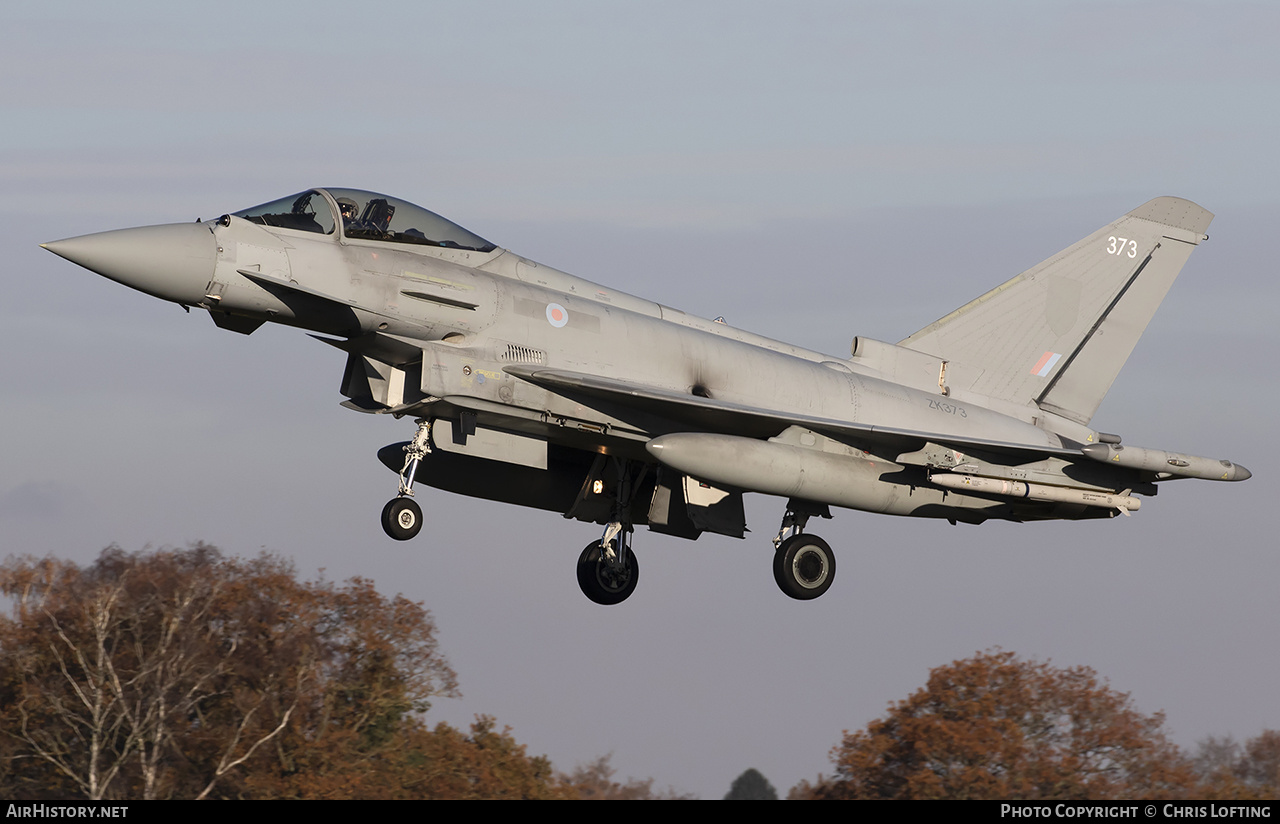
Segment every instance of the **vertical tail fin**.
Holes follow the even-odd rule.
[[[952,387],[1023,404],[1031,403],[1083,424],[1089,422],[1195,246],[1202,241],[1213,215],[1190,201],[1162,196],[1144,204],[1063,251],[904,339],[900,345],[949,360],[948,379]]]

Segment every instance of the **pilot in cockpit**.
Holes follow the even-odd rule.
[[[351,224],[357,219],[359,209],[358,205],[353,199],[346,197],[340,197],[336,199],[344,230],[345,231],[351,228]]]

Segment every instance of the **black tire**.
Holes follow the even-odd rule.
[[[395,540],[406,541],[415,537],[421,530],[423,523],[423,516],[420,508],[413,499],[405,497],[398,497],[388,502],[383,510],[381,520],[383,528],[387,535]]]
[[[635,589],[638,581],[638,564],[634,554],[628,547],[624,560],[624,569],[618,575],[602,558],[600,541],[596,541],[586,547],[578,558],[577,571],[578,581],[583,594],[593,602],[603,605],[611,605],[620,603],[628,598]]]
[[[829,545],[822,539],[812,535],[798,534],[784,541],[775,554],[774,563],[774,575],[780,589],[791,598],[802,600],[811,600],[819,597],[829,589],[834,579],[836,568],[834,555]]]

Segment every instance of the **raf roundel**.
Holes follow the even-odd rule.
[[[557,303],[549,303],[546,308],[546,317],[548,321],[553,327],[560,328],[564,327],[568,321],[568,312],[563,306]]]

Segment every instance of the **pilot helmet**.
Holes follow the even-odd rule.
[[[352,199],[347,197],[339,197],[335,199],[339,209],[341,218],[345,221],[355,220],[358,216],[359,208],[358,204]]]

